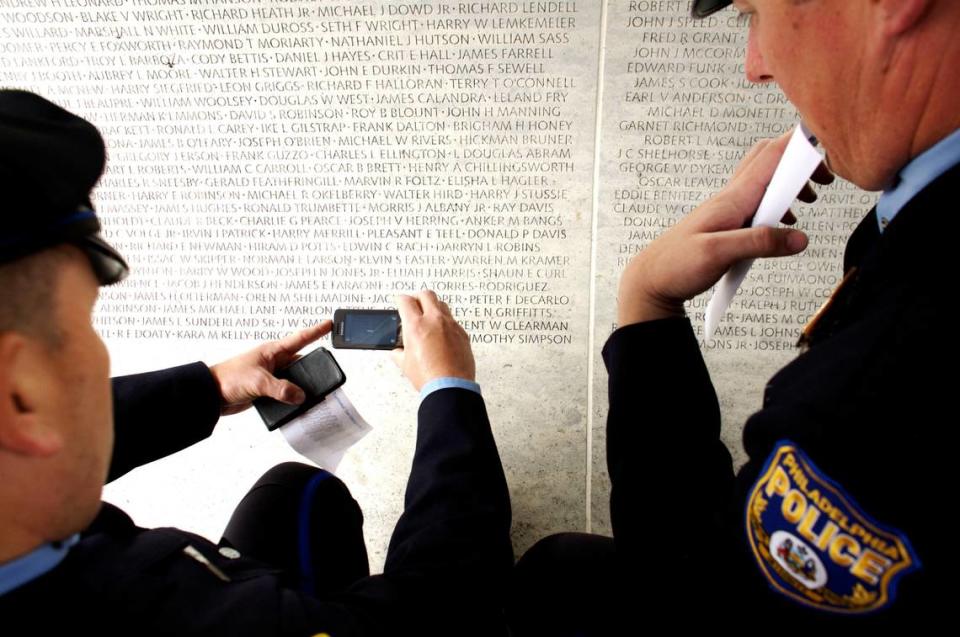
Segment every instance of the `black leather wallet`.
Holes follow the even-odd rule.
[[[253,404],[269,430],[274,430],[319,403],[330,393],[345,383],[346,379],[345,375],[331,353],[324,348],[319,347],[285,368],[274,373],[275,377],[288,380],[300,387],[306,393],[306,400],[300,405],[289,405],[264,396],[255,400]]]

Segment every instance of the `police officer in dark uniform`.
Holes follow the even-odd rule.
[[[749,152],[727,186],[641,252],[626,266],[619,289],[618,324],[602,351],[609,375],[608,456],[614,538],[569,534],[547,538],[530,550],[518,563],[510,612],[517,635],[636,634],[663,621],[674,629],[695,626],[752,633],[893,630],[938,624],[951,613],[954,532],[941,507],[950,500],[953,428],[952,365],[958,350],[952,333],[955,315],[943,298],[953,286],[952,233],[960,185],[960,4],[950,0],[851,2],[844,0],[733,0],[751,22],[745,72],[752,82],[777,81],[824,147],[829,168],[862,188],[884,192],[848,241],[843,264],[844,282],[802,334],[798,357],[767,384],[762,408],[747,421],[742,437],[749,460],[737,473],[720,438],[720,408],[682,302],[710,288],[733,263],[746,258],[793,255],[805,249],[807,238],[789,228],[746,228],[788,140],[762,142]],[[701,18],[730,4],[730,0],[695,0],[693,15]]]
[[[370,576],[361,532],[362,514],[343,482],[315,467],[290,462],[268,471],[239,505],[219,545],[178,529],[140,529],[118,508],[99,501],[103,482],[209,436],[220,415],[243,410],[258,395],[294,403],[304,400],[300,388],[272,376],[271,371],[291,361],[298,350],[330,330],[329,321],[209,368],[201,363],[114,380],[111,387],[106,349],[90,323],[98,287],[119,281],[128,273],[125,261],[102,237],[89,195],[105,166],[103,139],[92,125],[32,93],[0,90],[0,182],[3,229],[0,233],[0,520],[0,611],[4,635],[85,633],[153,635],[308,635],[503,634],[500,592],[512,562],[509,499],[501,466],[475,376],[468,337],[432,292],[400,299],[405,348],[397,357],[407,378],[424,393],[419,412],[418,440],[403,514],[394,530],[383,574]]]

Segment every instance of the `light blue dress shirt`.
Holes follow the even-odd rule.
[[[70,549],[79,542],[80,536],[77,534],[62,542],[46,544],[25,555],[10,562],[0,565],[0,595],[3,595],[25,584],[50,571],[60,564],[66,557]]]
[[[890,189],[883,192],[877,203],[877,217],[881,232],[914,196],[942,174],[960,162],[960,128],[912,160],[899,172],[899,181]]]
[[[450,377],[442,377],[433,380],[425,384],[421,389],[420,396],[421,402],[430,394],[441,389],[450,388],[459,388],[466,389],[481,395],[480,385],[475,382],[460,378]]]

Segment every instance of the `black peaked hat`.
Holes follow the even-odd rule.
[[[101,135],[92,124],[35,94],[19,90],[0,90],[0,245],[0,265],[63,243],[74,244],[86,253],[100,283],[105,285],[122,280],[130,269],[117,251],[99,236],[101,227],[90,201],[90,192],[102,175],[105,165],[105,147]]]

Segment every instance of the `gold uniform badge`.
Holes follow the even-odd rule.
[[[894,600],[898,579],[921,565],[905,534],[880,524],[865,513],[844,489],[821,472],[798,446],[789,441],[779,441],[746,502],[746,530],[751,548],[761,570],[773,589],[797,602],[823,610],[841,613],[865,613],[878,610]]]

